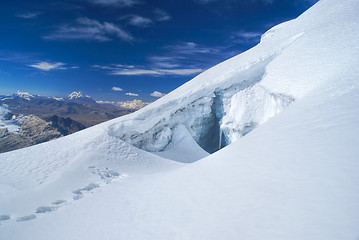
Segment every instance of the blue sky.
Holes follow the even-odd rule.
[[[141,99],[147,101],[153,101],[164,93],[168,93],[203,71],[254,46],[259,42],[261,34],[278,23],[295,18],[315,3],[316,0],[158,0],[75,0],[53,1],[37,0],[27,1],[21,0],[17,1],[5,0],[0,10],[0,94],[10,94],[18,90],[48,96],[65,96],[73,91],[81,91],[98,100],[124,100]]]

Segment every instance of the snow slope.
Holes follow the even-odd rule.
[[[358,160],[359,112],[357,105],[359,101],[359,48],[357,44],[359,24],[359,2],[355,0],[323,0],[295,20],[278,25],[266,33],[258,46],[203,73],[173,92],[135,113],[93,127],[54,141],[0,155],[0,239],[249,239],[334,240],[359,238],[359,164]],[[230,145],[198,161],[192,162],[207,155],[197,144],[213,149],[221,145],[221,136]],[[148,151],[139,150],[132,144]],[[207,139],[218,139],[212,143]]]

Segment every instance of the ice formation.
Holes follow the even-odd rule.
[[[267,68],[277,57],[278,53],[288,47],[303,34],[297,34],[287,39],[271,50],[258,60],[243,64],[239,55],[211,69],[159,100],[153,105],[146,108],[138,114],[133,124],[127,122],[112,125],[111,134],[141,149],[152,152],[158,152],[163,151],[173,138],[173,130],[179,125],[184,125],[198,145],[208,152],[212,153],[227,145],[231,144],[286,108],[295,101],[295,96],[281,92],[272,91],[261,84],[265,80],[268,73]],[[279,27],[275,27],[267,32],[262,39],[262,43],[267,40]],[[192,95],[176,100],[176,96],[182,96],[186,89]],[[228,65],[233,65],[234,69],[223,71]],[[154,106],[162,110],[153,111]],[[152,117],[158,114],[161,118]],[[139,124],[143,127],[138,128]]]

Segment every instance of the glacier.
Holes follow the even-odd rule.
[[[251,62],[246,66],[240,67],[224,79],[214,79],[221,77],[220,65],[210,70],[216,70],[208,76],[205,74],[201,75],[159,100],[154,104],[144,109],[133,119],[113,125],[111,129],[111,134],[126,142],[144,150],[152,152],[158,152],[163,151],[173,138],[173,129],[178,125],[186,126],[187,130],[200,147],[206,151],[212,153],[227,145],[231,144],[252,130],[280,112],[294,102],[295,98],[286,94],[273,92],[260,85],[267,73],[266,68],[274,58],[277,53],[273,52],[259,61]],[[179,99],[175,97],[190,88],[190,96]],[[209,85],[207,80],[212,78],[219,83]],[[155,113],[153,107],[160,108],[160,112]],[[290,43],[285,41],[281,49]],[[235,58],[229,61],[239,62],[240,60]],[[157,114],[160,118],[152,116]],[[295,41],[295,36],[290,42]],[[181,89],[186,85],[186,90]]]
[[[359,2],[355,0],[321,0],[296,19],[278,25],[266,32],[257,46],[204,72],[164,97],[134,113],[95,126],[56,140],[0,155],[0,239],[197,239],[248,239],[335,240],[342,239],[355,240],[359,238],[359,164],[358,160],[359,112],[357,105],[359,101],[359,47],[356,42],[359,37]]]

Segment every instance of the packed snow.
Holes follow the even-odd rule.
[[[53,141],[0,155],[0,239],[14,240],[25,239],[230,239],[353,240],[359,239],[359,150],[358,146],[359,92],[359,47],[356,42],[359,37],[359,2],[355,0],[322,0],[296,19],[276,26],[264,34],[259,45],[206,71],[174,91],[135,113],[101,124]]]

